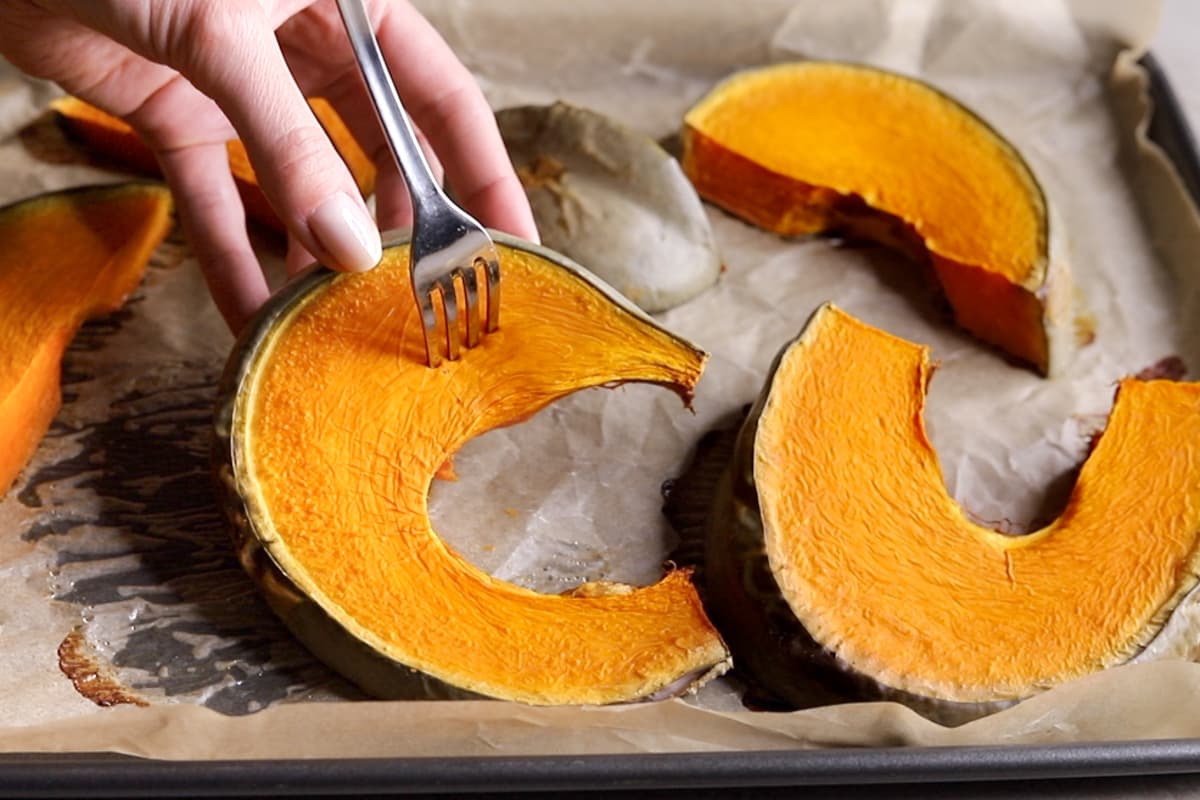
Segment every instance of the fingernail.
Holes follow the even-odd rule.
[[[381,258],[382,252],[380,235],[373,221],[350,197],[343,193],[338,193],[329,198],[312,213],[309,220],[310,231],[324,250],[337,262],[335,266],[348,271],[366,271],[375,266]]]

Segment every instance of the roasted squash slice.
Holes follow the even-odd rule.
[[[66,131],[96,153],[136,172],[146,175],[159,176],[159,168],[153,154],[140,137],[126,122],[80,99],[70,96],[64,96],[52,101],[51,107]],[[374,190],[376,169],[332,106],[322,98],[311,98],[309,102],[313,112],[346,163],[363,195],[368,197]],[[244,146],[239,139],[227,143],[227,152],[231,170],[248,217],[279,232],[285,228],[262,192]]]
[[[90,187],[45,194],[0,209],[0,241],[5,242],[0,257],[0,327],[4,332],[4,345],[0,357],[0,492],[6,491],[32,455],[61,405],[60,384],[61,359],[75,332],[85,320],[113,312],[138,285],[152,252],[171,227],[171,196],[164,185],[132,183],[112,186]]]
[[[829,62],[786,63],[741,73],[720,84],[685,115],[683,167],[703,198],[760,227],[787,236],[835,230],[892,245],[930,262],[959,325],[1012,356],[1046,373],[1066,357],[1073,343],[1070,280],[1064,260],[1053,252],[1047,205],[1039,185],[1018,152],[982,120],[948,96],[921,82],[872,68]]]
[[[706,356],[656,325],[615,293],[595,285],[577,268],[546,250],[497,234],[505,273],[501,328],[459,359],[432,370],[425,366],[420,318],[411,296],[406,244],[389,246],[379,267],[358,276],[313,273],[275,297],[233,355],[222,391],[216,451],[221,486],[246,565],[299,638],[373,694],[393,697],[407,667],[472,693],[536,704],[610,703],[652,696],[723,669],[728,656],[685,571],[672,571],[657,585],[633,589],[598,582],[570,595],[543,595],[491,578],[446,545],[433,530],[427,512],[427,494],[434,475],[464,442],[490,429],[517,422],[574,390],[629,381],[659,382],[688,399]],[[361,644],[328,640],[337,627]],[[357,658],[364,649],[379,657]]]
[[[1129,661],[1155,637],[1197,582],[1200,542],[1200,384],[1130,379],[1121,381],[1106,430],[1087,459],[1063,513],[1044,529],[1022,536],[1007,536],[970,522],[947,491],[921,415],[932,368],[926,351],[825,305],[779,357],[760,400],[748,417],[707,535],[706,582],[713,603],[728,607],[714,617],[743,623],[730,641],[735,659],[781,697],[800,703],[810,696],[814,677],[846,695],[984,704],[1015,700],[1087,673]]]

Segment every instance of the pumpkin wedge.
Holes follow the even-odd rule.
[[[972,523],[949,495],[923,424],[924,397],[932,372],[927,350],[864,324],[832,306],[824,306],[778,358],[766,388],[743,426],[711,526],[705,557],[706,587],[744,625],[730,641],[736,661],[784,699],[811,696],[806,680],[830,678],[843,694],[982,704],[1015,700],[1082,675],[1128,661],[1144,649],[1197,583],[1200,541],[1200,384],[1130,379],[1121,381],[1106,429],[1080,471],[1064,512],[1047,527],[1024,536],[1008,536]],[[757,615],[758,628],[746,626],[747,614]]]
[[[136,132],[124,121],[80,99],[70,96],[63,96],[52,101],[51,106],[66,132],[100,155],[141,174],[156,176],[160,173],[155,157]],[[368,197],[374,190],[376,169],[332,106],[323,98],[311,98],[309,102],[314,114],[346,163],[363,195]],[[282,232],[285,228],[262,192],[244,146],[240,140],[227,142],[227,152],[231,170],[248,216],[263,225]]]
[[[788,236],[834,230],[896,247],[929,263],[961,327],[1046,374],[1065,358],[1073,342],[1070,280],[1064,260],[1053,254],[1047,205],[1036,179],[1018,152],[988,125],[950,97],[919,81],[868,67],[828,62],[786,63],[741,73],[720,84],[685,115],[683,166],[702,197],[757,226]]]
[[[558,102],[547,106],[520,106],[497,111],[496,119],[510,157],[527,194],[543,244],[589,267],[591,271],[651,314],[680,305],[716,283],[723,265],[710,224],[698,195],[676,161],[653,140],[596,111]]]
[[[379,267],[358,276],[313,272],[275,297],[241,340],[225,376],[217,420],[216,456],[220,489],[246,566],[299,639],[374,695],[396,696],[410,669],[467,692],[535,704],[614,703],[670,692],[724,669],[728,656],[685,571],[672,571],[656,585],[639,588],[596,582],[567,595],[544,595],[495,579],[471,564],[439,539],[428,518],[427,495],[434,475],[464,442],[488,430],[520,421],[569,392],[635,380],[663,384],[688,399],[707,356],[661,328],[612,290],[601,287],[568,261],[544,249],[496,233],[501,248],[504,294],[501,328],[457,361],[426,368],[420,318],[411,296],[407,244],[388,246]],[[340,629],[356,643],[329,640]]]
[[[152,252],[170,229],[172,202],[167,188],[161,185],[132,183],[110,186],[81,188],[42,195],[0,208],[0,326],[4,343],[0,358],[0,492],[6,491],[33,453],[61,405],[60,378],[62,356],[79,326],[86,320],[114,311],[139,283]]]

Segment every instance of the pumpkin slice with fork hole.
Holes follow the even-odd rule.
[[[468,562],[436,535],[427,513],[427,496],[433,476],[464,442],[491,429],[520,421],[574,390],[633,381],[658,383],[689,399],[706,357],[569,262],[541,248],[497,234],[504,274],[500,329],[435,370],[425,366],[422,330],[410,287],[407,245],[389,246],[379,267],[361,275],[312,274],[283,290],[248,331],[231,360],[222,391],[217,456],[224,501],[246,564],[284,620],[308,646],[373,694],[396,697],[404,674],[412,670],[462,691],[534,704],[614,703],[679,691],[726,668],[725,646],[707,618],[686,571],[670,571],[658,584],[636,588],[598,582],[567,595],[543,595],[491,577]]]

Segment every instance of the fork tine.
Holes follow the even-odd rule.
[[[493,252],[492,258],[475,258],[475,267],[482,267],[486,279],[487,295],[487,321],[484,330],[490,333],[500,327],[500,261]]]
[[[438,281],[435,287],[441,299],[442,314],[445,327],[444,345],[447,360],[453,361],[459,359],[458,306],[458,297],[452,277],[448,276],[444,279]]]
[[[481,315],[478,286],[478,281],[474,264],[469,266],[457,268],[452,271],[451,277],[457,286],[461,281],[463,297],[463,303],[462,310],[465,322],[465,344],[467,348],[472,348],[478,345],[481,334]]]
[[[437,340],[438,317],[435,308],[431,291],[427,293],[416,293],[420,313],[423,332],[423,340],[427,365],[432,368],[439,366],[442,360],[442,355]]]

